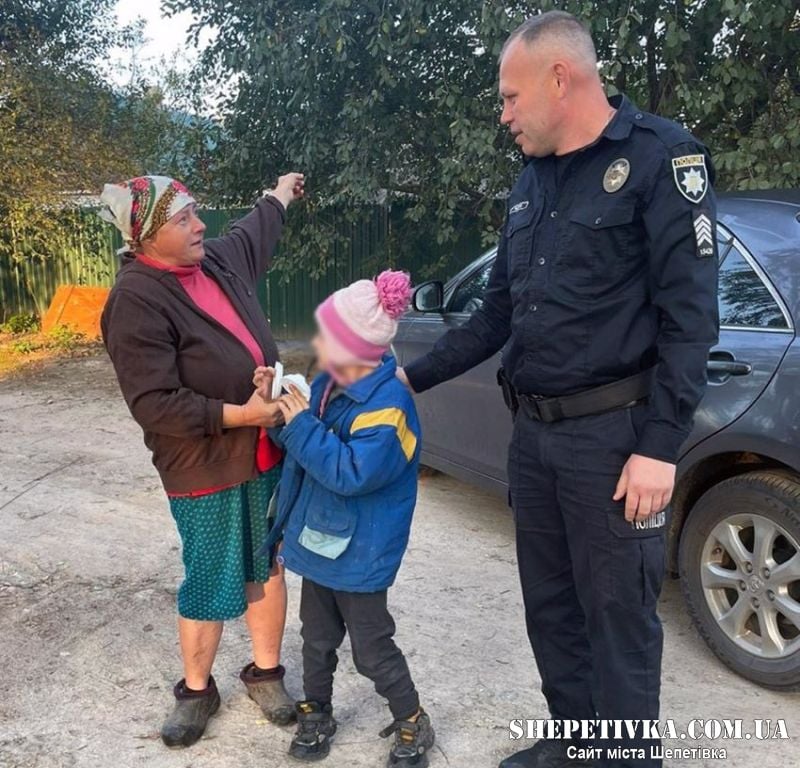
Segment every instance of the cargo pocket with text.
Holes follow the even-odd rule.
[[[668,529],[669,508],[653,514],[643,521],[627,521],[624,516],[624,507],[617,507],[607,510],[607,521],[610,533],[616,542],[612,566],[614,574],[612,592],[617,600],[631,607],[638,605],[654,605],[658,600],[665,571],[665,535]]]

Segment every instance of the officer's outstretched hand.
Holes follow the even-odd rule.
[[[613,497],[614,502],[625,497],[625,519],[630,522],[640,522],[664,509],[670,501],[674,488],[676,472],[676,465],[640,455],[633,454],[624,466]]]
[[[403,368],[398,366],[396,369],[396,376],[408,389],[412,394],[415,393],[411,385]]]

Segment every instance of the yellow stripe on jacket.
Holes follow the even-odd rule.
[[[379,426],[387,426],[395,429],[403,451],[408,461],[412,460],[417,444],[417,438],[407,424],[405,413],[400,408],[390,407],[379,410],[361,413],[354,420],[350,428],[351,434],[359,430]]]

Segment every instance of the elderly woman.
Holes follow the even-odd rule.
[[[181,538],[185,578],[178,591],[178,624],[184,676],[174,687],[175,706],[162,727],[162,740],[169,746],[189,746],[201,737],[210,716],[218,710],[221,701],[211,671],[225,621],[244,614],[252,642],[253,659],[239,675],[269,720],[284,726],[294,719],[293,702],[283,686],[284,671],[279,659],[286,614],[286,589],[280,570],[269,573],[269,560],[256,554],[267,533],[267,506],[279,476],[281,455],[264,430],[281,422],[280,409],[254,392],[252,381],[254,367],[274,364],[279,354],[257,298],[257,284],[269,267],[289,204],[303,196],[304,176],[294,173],[283,176],[225,236],[206,241],[194,198],[178,180],[150,175],[103,187],[101,217],[117,226],[126,241],[124,262],[102,316],[103,337],[127,405],[142,431],[162,481]]]

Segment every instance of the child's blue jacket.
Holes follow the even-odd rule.
[[[412,396],[396,376],[396,360],[388,354],[376,370],[348,387],[326,405],[322,418],[318,417],[321,399],[330,379],[328,373],[317,376],[311,386],[310,409],[300,413],[274,436],[286,452],[278,495],[276,518],[262,552],[271,552],[282,534],[284,540],[282,556],[287,568],[321,585],[340,591],[369,592],[384,590],[393,583],[407,545],[416,498],[421,429]]]

